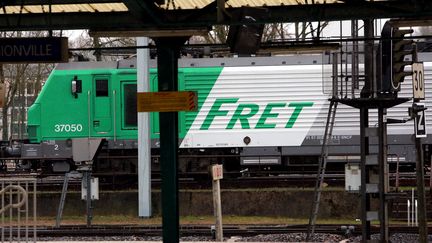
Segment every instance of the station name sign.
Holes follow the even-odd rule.
[[[39,63],[44,62],[48,63],[55,62],[67,62],[69,58],[68,51],[68,37],[40,37],[38,38],[0,38],[0,63],[28,63],[35,62]]]

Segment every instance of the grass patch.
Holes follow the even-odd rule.
[[[223,224],[228,225],[289,225],[308,224],[308,219],[306,218],[271,217],[265,216],[246,216],[224,215],[223,218]],[[158,216],[147,218],[143,218],[128,216],[116,215],[118,216],[95,216],[92,221],[92,225],[161,225],[162,221],[162,217]],[[215,218],[210,215],[204,215],[202,216],[184,216],[180,217],[180,225],[210,225],[215,223]],[[82,225],[86,224],[86,220],[85,216],[77,217],[79,216],[67,216],[62,218],[61,225]],[[361,224],[358,222],[353,219],[318,219],[316,224]],[[51,226],[55,225],[55,217],[40,217],[38,220],[38,225],[42,225]]]

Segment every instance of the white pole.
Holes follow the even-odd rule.
[[[412,221],[411,225],[414,226],[415,210],[414,212],[415,208],[414,210],[415,205],[414,198],[414,188],[412,188],[411,199],[411,208],[412,206],[411,211],[412,215],[411,216],[411,223]]]
[[[415,226],[418,226],[418,212],[417,208],[418,210],[417,200],[415,200],[415,205],[414,203],[415,207]]]
[[[410,217],[411,213],[410,210],[411,208],[410,201],[408,198],[407,203],[407,222],[409,227],[411,223]]]
[[[220,181],[219,179],[217,180],[213,180],[213,185],[212,183],[213,191],[213,195],[214,207],[216,219],[216,240],[219,241],[223,241],[223,234],[221,205],[220,185]]]
[[[152,213],[151,210],[151,159],[150,140],[150,136],[149,113],[142,112],[138,114],[138,197],[139,217],[150,217]],[[149,49],[137,49],[137,92],[149,92]],[[137,46],[147,46],[149,41],[147,37],[137,37],[136,40]]]

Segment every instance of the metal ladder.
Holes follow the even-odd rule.
[[[309,220],[308,229],[306,239],[306,241],[309,241],[311,236],[314,234],[315,226],[316,221],[319,210],[320,199],[323,186],[324,178],[326,169],[328,153],[328,144],[331,138],[332,133],[335,119],[338,102],[331,98],[327,118],[325,131],[324,135],[323,142],[321,149],[321,154],[318,167],[317,176],[314,192],[314,199]]]

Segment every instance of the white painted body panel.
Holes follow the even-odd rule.
[[[249,66],[245,67],[225,67],[200,111],[188,133],[182,142],[181,147],[186,148],[229,147],[293,146],[301,146],[306,137],[319,140],[323,136],[326,123],[331,87],[331,65],[316,64],[316,65]],[[338,106],[333,135],[341,139],[349,140],[354,136],[359,135],[359,110],[345,105],[339,104]],[[293,107],[276,108],[271,111],[280,114],[275,118],[268,118],[266,123],[275,123],[276,127],[272,129],[260,129],[254,128],[265,107],[269,103],[314,102],[313,107],[304,107],[293,127],[288,129],[284,127],[293,111]],[[243,129],[238,121],[232,129],[225,129],[239,103],[253,103],[259,105],[259,112],[249,119],[250,129]],[[201,126],[213,104],[217,98],[240,98],[236,104],[225,104],[220,108],[228,111],[228,115],[216,117],[208,130],[201,130]],[[426,100],[423,101],[429,109],[432,109],[432,62],[424,62],[426,94]],[[413,120],[403,124],[393,124],[388,126],[388,135],[408,135],[413,134],[414,130]],[[412,101],[388,109],[387,117],[398,119],[408,118],[408,108],[412,105]],[[412,97],[412,84],[411,77],[406,77],[398,97]],[[370,109],[370,127],[377,126],[377,109]],[[432,110],[426,110],[426,117],[427,127],[432,128]],[[245,144],[243,140],[246,136],[251,138],[250,144]],[[360,90],[355,90],[358,98]]]
[[[268,66],[246,67],[228,67],[224,68],[188,133],[182,143],[180,147],[227,147],[262,146],[300,146],[316,119],[328,97],[324,95],[321,88],[322,76],[321,65],[293,65],[291,66]],[[313,106],[303,108],[297,121],[292,128],[284,128],[294,111],[294,107],[274,108],[271,113],[278,113],[277,118],[268,118],[265,123],[277,124],[275,128],[269,129],[254,128],[268,103],[286,103],[287,105],[292,102],[314,102]],[[240,123],[236,123],[233,129],[225,129],[239,103],[244,104],[254,103],[260,106],[257,114],[249,119],[250,129],[242,129]],[[240,98],[236,104],[223,104],[220,110],[229,110],[227,116],[216,116],[208,130],[199,129],[217,98]],[[242,141],[246,137],[250,137],[251,142],[247,145]]]

